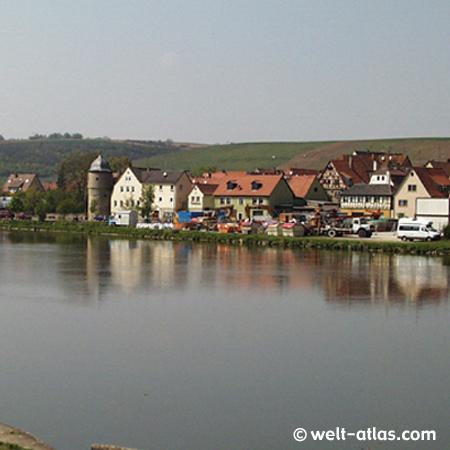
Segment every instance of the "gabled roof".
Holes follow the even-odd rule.
[[[202,178],[197,178],[197,180],[200,180],[207,179],[214,183],[219,184],[220,180],[226,177],[236,177],[240,176],[247,175],[248,171],[227,171],[223,170],[221,171],[204,173]]]
[[[21,174],[15,173],[11,173],[8,178],[3,188],[7,191],[15,191],[20,190],[24,192],[28,189],[35,180],[37,180],[42,190],[44,190],[37,175],[33,173],[25,173]]]
[[[450,178],[450,160],[444,161],[440,161],[430,160],[432,161],[428,161],[425,166],[428,167],[435,168],[439,168],[443,169],[447,176],[448,177]]]
[[[282,175],[262,175],[258,174],[252,175],[246,173],[245,175],[235,176],[227,176],[222,178],[215,192],[214,196],[224,196],[231,197],[235,196],[242,197],[269,197],[280,182],[284,180]]]
[[[316,179],[316,175],[305,175],[301,176],[294,176],[287,179],[288,184],[294,193],[295,197],[300,198],[305,198],[310,190],[312,185]]]
[[[365,195],[374,196],[389,196],[393,194],[393,189],[390,185],[384,184],[375,185],[367,184],[356,184],[351,187],[343,192],[341,196],[361,196]]]
[[[437,168],[413,167],[412,171],[418,176],[428,193],[431,197],[440,198],[444,198],[449,196],[448,191],[450,188],[450,180],[446,175],[443,169]]]
[[[319,176],[319,171],[314,169],[296,168],[291,168],[286,171],[285,175],[288,177],[298,175],[300,176],[309,175]]]
[[[158,184],[176,184],[183,174],[188,173],[185,171],[173,171],[150,168],[144,168],[130,167],[130,170],[134,173],[136,177],[141,183]]]
[[[332,160],[331,163],[340,176],[342,177],[346,185],[349,186],[353,184],[368,183],[370,179],[369,175],[363,164],[359,160],[353,161],[352,159],[342,160]]]
[[[192,187],[191,192],[196,187],[205,195],[213,195],[216,190],[218,186],[218,184],[198,183],[194,183]]]

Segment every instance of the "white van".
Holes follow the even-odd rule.
[[[425,241],[440,240],[440,232],[436,230],[432,227],[432,222],[426,220],[406,218],[401,218],[398,222],[397,233],[397,237],[403,241],[407,241],[420,240]]]

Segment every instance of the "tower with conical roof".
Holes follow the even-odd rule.
[[[88,208],[87,215],[89,221],[92,221],[96,215],[110,216],[110,200],[113,188],[113,175],[109,165],[102,155],[99,155],[92,163],[88,173],[88,180],[87,184],[88,196]]]

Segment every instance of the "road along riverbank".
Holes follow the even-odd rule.
[[[450,255],[450,240],[445,239],[433,242],[418,242],[404,243],[390,235],[388,239],[383,238],[383,233],[377,233],[371,238],[359,238],[354,236],[339,238],[317,237],[310,236],[306,237],[275,236],[263,234],[221,233],[213,232],[139,229],[131,227],[113,227],[99,223],[81,222],[83,223],[60,221],[54,222],[20,221],[1,221],[0,223],[0,229],[12,232],[82,233],[89,235],[100,235],[121,238],[180,241],[188,241],[196,243],[205,243],[254,246],[259,247],[270,247],[300,249],[312,249],[377,252],[437,256]]]

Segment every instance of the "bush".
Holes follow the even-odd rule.
[[[443,231],[445,239],[450,239],[450,224],[447,224],[443,229]]]

